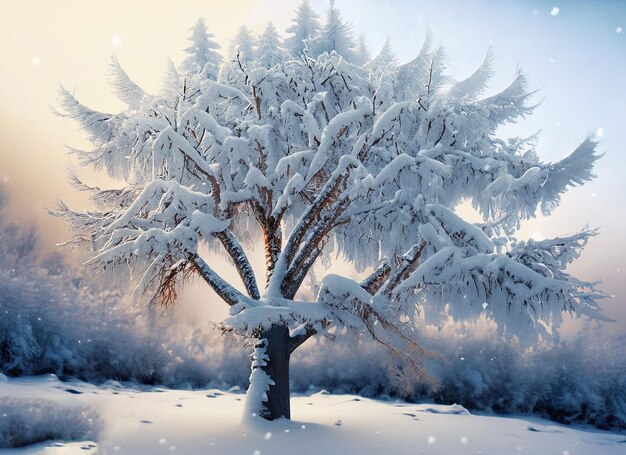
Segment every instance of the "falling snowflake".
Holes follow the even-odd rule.
[[[118,35],[113,35],[111,38],[111,44],[115,47],[119,47],[122,45],[123,41],[122,37]]]
[[[623,30],[621,26],[620,28],[619,25],[616,29],[616,33],[620,34],[620,32],[621,34]]]
[[[555,6],[556,7],[553,7],[550,13],[553,16],[557,16],[559,14],[560,10],[560,8]]]
[[[431,445],[435,443],[436,442],[436,438],[433,436],[428,436],[427,441],[428,444]]]

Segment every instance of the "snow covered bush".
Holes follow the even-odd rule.
[[[352,393],[367,397],[402,399],[411,402],[457,403],[472,411],[489,412],[501,414],[532,414],[569,424],[585,424],[608,430],[626,430],[626,346],[624,338],[600,339],[592,333],[584,333],[569,341],[562,341],[557,344],[543,343],[530,350],[482,327],[480,331],[463,333],[456,328],[448,328],[441,332],[425,332],[423,342],[425,346],[440,355],[430,362],[430,371],[437,380],[436,388],[422,382],[397,359],[390,358],[385,349],[361,337],[356,339],[349,335],[339,343],[331,343],[324,340],[314,347],[307,346],[294,355],[292,369],[292,389],[298,392],[325,389],[333,393]]]
[[[208,34],[194,32],[188,54],[203,56],[195,67],[186,61],[183,75],[171,64],[161,93],[145,93],[113,60],[113,89],[129,108],[118,114],[102,113],[82,105],[69,91],[61,89],[61,114],[78,121],[91,138],[92,150],[74,152],[85,165],[108,174],[120,185],[112,189],[92,188],[76,177],[76,187],[91,194],[96,209],[83,214],[61,204],[58,213],[70,220],[79,240],[87,240],[95,251],[89,265],[101,269],[129,270],[137,280],[135,295],[166,306],[176,300],[178,288],[192,275],[200,276],[231,309],[222,329],[255,340],[248,412],[270,420],[289,416],[289,357],[306,340],[317,335],[332,338],[343,331],[366,333],[396,354],[423,379],[424,354],[416,321],[439,324],[447,318],[474,320],[483,316],[496,323],[502,333],[531,341],[555,335],[564,313],[600,318],[596,300],[602,296],[591,283],[580,281],[565,271],[595,232],[591,230],[543,241],[515,239],[521,221],[534,217],[538,209],[549,215],[567,189],[590,180],[597,157],[595,140],[587,138],[568,156],[556,163],[541,162],[532,139],[498,137],[498,128],[533,113],[525,76],[518,72],[508,86],[494,96],[483,96],[492,72],[490,52],[471,77],[458,82],[446,74],[443,52],[427,38],[418,56],[407,64],[397,64],[389,45],[373,60],[359,67],[351,30],[332,3],[325,22],[318,29],[310,19],[289,29],[304,39],[304,48],[291,55],[273,26],[268,26],[258,42],[243,26],[236,38],[233,57],[221,66],[217,80],[205,62]],[[340,255],[365,277],[362,281],[327,273],[309,300],[302,285],[314,269],[325,268],[334,255]],[[202,245],[223,253],[234,265],[242,279],[239,287],[222,279],[219,263],[209,265],[199,252]],[[246,251],[262,241],[266,258],[264,283],[250,264]],[[467,222],[454,209],[468,199],[485,220],[481,223]]]
[[[79,441],[96,440],[102,428],[102,422],[98,414],[91,408],[73,406],[64,406],[49,400],[34,398],[18,398],[0,397],[0,449],[22,447],[50,440]]]
[[[605,430],[626,430],[626,337],[611,339],[599,339],[592,336],[585,336],[554,349],[545,349],[530,357],[527,371],[535,373],[530,378],[534,378],[526,406],[522,403],[516,403],[521,411],[537,413],[563,423],[581,423],[590,424]],[[485,406],[491,407],[485,399]]]
[[[60,375],[95,375],[120,363],[127,363],[123,369],[129,371],[142,364],[130,358],[140,355],[140,344],[129,342],[135,339],[131,328],[142,326],[138,311],[129,306],[122,310],[121,291],[100,287],[86,280],[71,267],[62,265],[57,257],[54,265],[47,257],[41,265],[36,248],[36,237],[33,229],[25,230],[16,225],[1,224],[0,245],[5,254],[0,258],[0,371],[10,375],[53,373]],[[134,377],[144,376],[139,372],[135,372]],[[24,255],[26,248],[28,242],[28,255]]]
[[[222,386],[245,381],[245,354],[240,350],[228,349],[228,342],[221,341],[219,334],[211,332],[210,327],[203,331],[182,323],[172,326],[161,313],[138,307],[119,291],[112,292],[87,283],[80,275],[65,271],[59,276],[48,276],[45,271],[33,267],[26,273],[0,271],[0,372],[12,376],[54,373],[60,377],[71,377],[98,382],[110,379],[167,385],[172,387],[201,386],[211,383]]]

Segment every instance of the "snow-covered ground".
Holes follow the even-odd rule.
[[[0,434],[21,400],[28,406],[39,400],[54,404],[52,418],[58,427],[60,422],[93,422],[95,432],[102,425],[97,441],[47,442],[26,448],[0,450],[3,455],[127,454],[132,455],[152,455],[178,453],[187,455],[206,454],[244,455],[319,454],[399,455],[404,454],[534,454],[579,455],[624,454],[626,449],[626,435],[562,426],[540,419],[524,417],[502,417],[471,415],[461,407],[371,400],[351,395],[330,395],[323,392],[292,398],[292,421],[260,422],[254,427],[241,425],[244,395],[238,391],[225,392],[216,389],[187,391],[156,388],[129,388],[113,382],[98,386],[81,382],[61,382],[54,376],[10,379],[0,383],[0,414]],[[94,409],[101,419],[86,411],[86,407]],[[58,405],[65,406],[66,413],[58,413]]]

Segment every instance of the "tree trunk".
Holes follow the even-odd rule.
[[[287,327],[283,325],[275,325],[268,330],[264,331],[255,346],[255,352],[252,357],[252,373],[250,379],[251,383],[246,399],[246,413],[249,417],[255,414],[267,420],[273,420],[281,418],[290,418],[289,364],[290,355],[289,348],[289,332]]]

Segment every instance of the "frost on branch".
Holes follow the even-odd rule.
[[[445,317],[444,310],[456,320],[466,320],[476,318],[483,315],[500,323],[499,327],[505,333],[518,335],[522,339],[532,339],[537,333],[545,337],[554,337],[562,319],[561,313],[582,314],[602,319],[595,301],[605,296],[594,288],[594,284],[580,281],[572,277],[563,270],[575,258],[595,231],[584,231],[575,235],[542,241],[517,242],[513,244],[509,252],[505,254],[472,254],[468,248],[456,246],[446,246],[428,257],[398,289],[398,294],[409,291],[417,292],[427,315]]]
[[[83,164],[106,172],[121,184],[116,189],[93,188],[74,178],[76,187],[91,193],[97,208],[89,213],[77,213],[62,205],[59,211],[71,219],[79,240],[87,240],[96,251],[90,264],[97,267],[129,266],[138,280],[137,291],[170,303],[177,287],[189,273],[198,273],[232,309],[224,328],[254,338],[274,326],[287,326],[291,351],[316,334],[332,337],[336,330],[364,331],[396,352],[422,354],[414,328],[417,317],[433,323],[444,317],[493,319],[506,334],[554,336],[564,313],[599,317],[596,300],[603,297],[594,287],[567,274],[565,270],[595,231],[587,231],[546,241],[516,241],[514,235],[522,220],[534,217],[538,208],[550,213],[568,188],[591,180],[598,155],[595,142],[589,138],[561,162],[545,163],[537,156],[535,137],[503,139],[496,134],[501,125],[521,120],[533,111],[525,75],[515,72],[510,83],[491,97],[482,96],[493,73],[491,50],[473,74],[458,82],[447,74],[445,53],[428,38],[416,58],[405,64],[396,63],[389,41],[371,62],[356,66],[350,29],[332,6],[323,26],[301,16],[308,6],[303,2],[284,49],[278,32],[270,24],[258,41],[243,27],[236,37],[231,58],[220,65],[217,79],[178,72],[172,63],[160,94],[145,94],[114,60],[114,90],[129,106],[120,114],[105,114],[86,107],[64,89],[61,94],[62,114],[77,120],[89,134],[94,148],[77,152]],[[361,283],[334,275],[323,279],[315,296],[303,302],[302,284],[330,254],[344,257],[357,271],[366,275]],[[244,292],[222,278],[217,264],[210,264],[197,253],[204,244],[228,257],[238,272]],[[259,280],[245,252],[261,241],[265,254],[265,280]],[[481,223],[468,223],[455,209],[469,199],[485,220]]]

